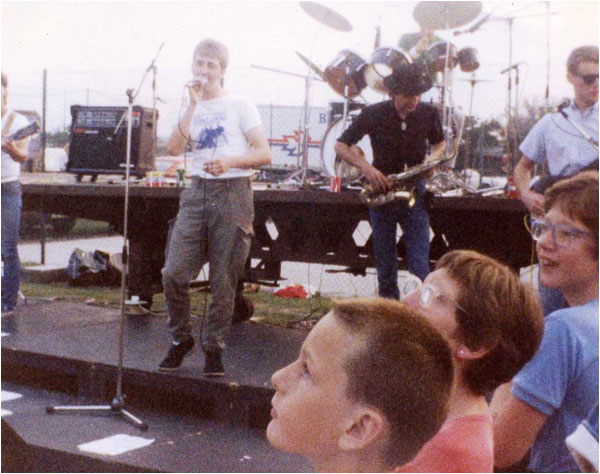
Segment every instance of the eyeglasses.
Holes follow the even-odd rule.
[[[592,85],[595,81],[599,79],[599,74],[582,74],[574,73],[575,76],[582,78],[583,82],[588,85]]]
[[[584,236],[592,236],[591,233],[568,225],[558,224],[552,225],[540,219],[534,219],[532,223],[530,231],[532,237],[536,242],[540,240],[544,233],[548,231],[552,231],[552,237],[554,245],[558,248],[561,248],[570,245],[573,239]]]
[[[431,307],[436,302],[442,302],[445,300],[449,301],[451,304],[464,313],[469,314],[465,309],[450,297],[440,292],[438,288],[429,283],[423,283],[412,281],[410,283],[410,291],[405,291],[406,294],[415,292],[419,289],[420,304],[424,307]]]

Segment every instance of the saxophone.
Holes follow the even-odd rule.
[[[454,160],[457,156],[465,121],[464,116],[459,116],[455,113],[457,129],[456,139],[451,137],[447,142],[452,142],[452,151],[448,154],[440,159],[429,161],[425,160],[422,164],[411,167],[400,173],[387,175],[387,179],[391,184],[391,189],[384,193],[375,191],[370,183],[365,185],[359,195],[361,201],[370,207],[380,206],[396,200],[406,200],[409,207],[414,205],[418,196],[417,187],[417,182],[424,173],[443,164]]]

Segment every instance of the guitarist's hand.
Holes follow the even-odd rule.
[[[362,172],[375,191],[379,193],[385,192],[391,189],[391,185],[386,176],[380,171],[371,165],[365,162],[365,166],[363,166]]]
[[[531,190],[527,190],[521,194],[520,198],[527,208],[532,215],[532,216],[537,217],[542,216],[544,213],[543,205],[544,201],[544,196]]]

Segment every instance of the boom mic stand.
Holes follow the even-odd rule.
[[[126,154],[125,189],[124,203],[123,232],[123,266],[121,282],[120,314],[119,347],[116,393],[110,405],[70,406],[46,406],[46,412],[50,414],[61,412],[75,413],[80,412],[108,412],[112,414],[123,416],[136,427],[143,431],[148,430],[148,425],[143,421],[124,408],[125,402],[122,389],[124,354],[125,328],[126,283],[128,271],[128,223],[129,189],[131,161],[132,126],[133,112],[133,104],[150,71],[155,70],[155,62],[164,44],[162,43],[150,66],[146,70],[135,94],[133,89],[127,89],[126,93],[128,97]],[[117,126],[119,128],[125,116],[122,116]]]

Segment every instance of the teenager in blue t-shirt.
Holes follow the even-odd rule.
[[[588,171],[555,184],[545,193],[544,218],[532,222],[532,234],[537,243],[536,247],[540,264],[540,278],[545,285],[562,291],[570,307],[555,312],[546,317],[543,340],[538,353],[514,378],[511,393],[495,404],[498,412],[494,426],[496,467],[507,467],[521,460],[531,448],[529,469],[539,472],[579,472],[578,466],[568,451],[565,440],[576,428],[598,401],[598,320],[599,316],[598,297],[598,171]]]

